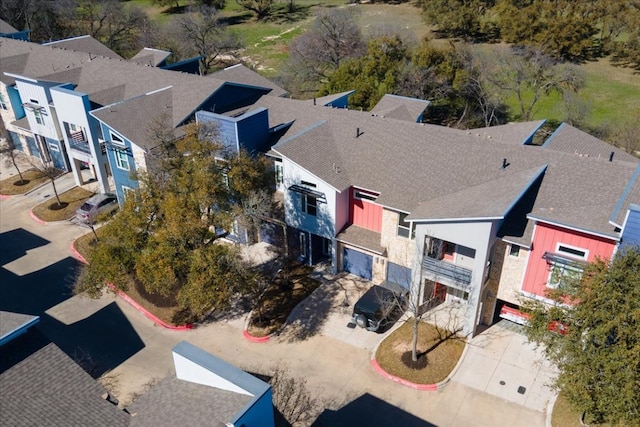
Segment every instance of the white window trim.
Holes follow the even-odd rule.
[[[317,216],[318,212],[318,202],[317,197],[305,194],[301,194],[302,204],[302,210],[305,214],[313,216]],[[312,206],[315,208],[315,213],[309,213],[309,197],[312,197],[315,201],[315,205]]]
[[[587,249],[567,244],[559,242],[556,245],[556,253],[561,253],[568,256],[568,257],[573,258],[580,260],[587,260],[588,258],[589,252]],[[583,252],[584,252],[584,256],[580,257],[572,253],[560,250],[560,247],[565,247],[576,251]]]
[[[565,255],[567,258],[574,259],[577,261],[587,261],[589,252],[587,249],[574,246],[558,242],[556,245],[556,253]],[[563,265],[562,267],[558,267],[554,264],[552,264],[549,269],[549,274],[547,280],[546,287],[552,289],[557,289],[559,282],[553,284],[552,280],[554,275],[554,271],[557,267],[562,269],[562,275],[564,275],[564,272],[568,270],[577,273],[582,274],[583,269],[569,265]],[[582,257],[570,252],[567,252],[560,249],[562,247],[585,253]]]
[[[125,146],[124,138],[110,130],[109,132],[110,136],[111,143],[122,146]]]
[[[129,171],[130,169],[130,161],[126,152],[119,150],[115,150],[114,153],[115,162],[118,169]],[[122,154],[127,157],[126,163],[126,167],[123,166],[121,162],[121,157],[120,159],[119,155]]]
[[[123,196],[125,200],[128,198],[128,194],[134,192],[132,191],[136,191],[132,188],[124,185],[121,186],[122,190]]]
[[[402,221],[402,215],[404,215],[408,216],[408,214],[402,212],[398,212],[398,216],[396,233],[397,237],[409,239],[413,239],[414,237],[414,225],[412,222],[408,221],[409,227],[400,224],[404,221]],[[408,231],[408,235],[404,236],[399,233],[400,229]]]

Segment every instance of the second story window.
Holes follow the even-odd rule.
[[[274,165],[274,168],[276,185],[281,186],[284,182],[284,174],[282,162],[278,161],[276,161]]]
[[[4,110],[8,110],[8,107],[3,94],[1,92],[0,95],[0,108]]]
[[[311,195],[307,194],[302,194],[302,211],[309,215],[316,216],[317,214],[317,198]]]
[[[404,213],[399,213],[398,223],[397,228],[397,235],[401,237],[412,238],[412,234],[411,223],[406,220],[408,214]]]
[[[547,261],[550,268],[550,272],[546,286],[550,288],[555,289],[565,283],[572,281],[580,280],[587,257],[587,251],[583,249],[567,246],[569,245],[558,244],[555,254],[546,252],[543,256]]]
[[[128,154],[124,151],[120,150],[115,150],[114,155],[115,153],[115,158],[116,164],[119,169],[126,170],[130,170]]]
[[[43,119],[41,111],[38,109],[34,109],[34,114],[36,122],[40,125],[43,125],[44,123],[44,119]]]

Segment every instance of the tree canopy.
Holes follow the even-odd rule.
[[[187,135],[176,143],[164,148],[155,168],[139,175],[140,188],[128,195],[120,212],[104,226],[100,238],[78,280],[76,290],[94,295],[99,294],[106,282],[124,290],[131,286],[142,286],[147,293],[169,299],[198,317],[213,308],[224,308],[229,304],[232,296],[249,292],[255,271],[244,263],[236,246],[219,242],[220,230],[232,230],[235,222],[242,214],[241,206],[257,192],[270,190],[271,173],[264,158],[254,158],[245,153],[231,155],[222,153],[221,146],[200,128],[193,127],[187,131]]]
[[[526,329],[528,337],[534,342],[542,345],[548,357],[560,369],[556,384],[576,409],[601,422],[624,425],[640,425],[640,407],[638,400],[640,389],[640,252],[636,247],[619,252],[610,262],[599,259],[587,265],[582,275],[563,276],[557,289],[547,295],[555,304],[547,304],[537,301],[527,301],[522,309],[531,316]],[[563,328],[562,335],[556,332]]]

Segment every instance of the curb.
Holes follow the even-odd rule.
[[[46,225],[47,223],[47,222],[41,219],[34,214],[32,209],[30,209],[29,212],[31,218],[36,222],[41,225]]]
[[[465,346],[461,355],[457,363],[448,375],[443,381],[433,384],[418,384],[390,374],[383,369],[376,360],[375,355],[380,344],[385,339],[396,329],[398,329],[401,325],[396,324],[389,332],[375,347],[372,351],[371,360],[371,365],[376,372],[384,378],[395,382],[402,385],[422,391],[437,391],[443,389],[448,384],[459,368],[464,360],[469,346],[468,342],[465,341]]]
[[[11,195],[0,194],[0,200],[6,200],[11,198],[13,196]]]
[[[164,328],[172,330],[177,330],[181,331],[193,329],[193,324],[190,324],[178,326],[170,325],[166,323],[151,313],[134,300],[128,295],[124,292],[116,288],[112,283],[108,283],[107,286],[125,301],[131,305],[137,310],[143,314],[148,318],[158,325]]]
[[[555,394],[550,400],[547,404],[546,411],[545,423],[545,427],[552,427],[552,416],[554,407],[559,394]]]
[[[121,298],[132,306],[137,310],[155,323],[155,324],[167,329],[181,331],[194,329],[194,325],[190,324],[178,326],[170,325],[166,323],[148,311],[124,292],[116,288],[111,282],[106,285]],[[79,253],[75,247],[75,239],[71,244],[70,248],[73,256],[81,262],[88,265],[87,260]]]
[[[243,335],[245,339],[251,342],[256,343],[265,343],[269,341],[271,337],[279,333],[279,330],[268,335],[263,337],[258,337],[251,335],[248,331],[248,327],[251,317],[253,310],[246,316],[243,327]],[[285,324],[286,326],[286,321]]]

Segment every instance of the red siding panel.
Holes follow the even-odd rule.
[[[549,267],[545,259],[542,258],[545,252],[556,252],[559,243],[578,248],[588,251],[587,258],[588,263],[594,261],[598,256],[602,258],[608,259],[612,256],[615,245],[615,241],[602,238],[542,223],[536,223],[535,230],[534,239],[523,283],[522,290],[536,295],[544,297],[549,274]]]
[[[372,202],[354,197],[355,190],[351,189],[350,194],[350,222],[354,225],[377,232],[381,232],[382,224],[382,207]]]

